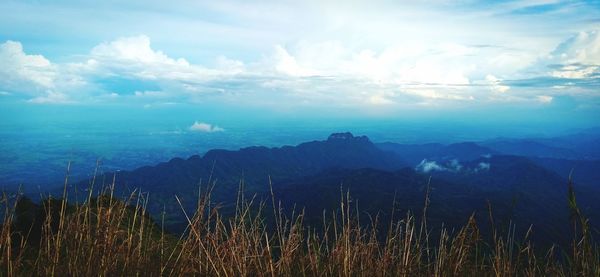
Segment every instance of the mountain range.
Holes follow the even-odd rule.
[[[167,229],[179,232],[186,224],[181,208],[189,213],[194,210],[199,193],[211,187],[211,200],[226,213],[233,211],[240,187],[247,198],[252,197],[267,204],[271,203],[271,186],[276,199],[287,212],[304,210],[306,221],[311,224],[319,224],[324,211],[335,212],[339,207],[342,196],[347,192],[366,218],[377,216],[381,222],[389,221],[392,212],[405,213],[410,211],[419,217],[425,205],[426,193],[430,198],[427,219],[433,229],[443,226],[462,226],[471,214],[475,213],[484,231],[489,229],[490,213],[494,222],[507,228],[513,225],[518,232],[525,233],[532,224],[539,242],[560,242],[569,230],[569,211],[567,207],[567,181],[572,168],[579,205],[594,224],[600,217],[600,188],[596,183],[600,164],[599,160],[557,158],[559,153],[571,153],[555,146],[547,148],[550,156],[532,156],[536,151],[525,151],[522,155],[506,149],[505,144],[465,142],[446,145],[440,144],[411,145],[392,143],[373,143],[365,136],[355,136],[350,133],[336,133],[321,141],[312,141],[297,145],[272,148],[262,147],[247,147],[236,151],[212,149],[202,156],[195,155],[185,159],[175,158],[167,162],[128,171],[106,173],[96,177],[95,190],[114,181],[114,192],[126,197],[135,190],[150,193],[148,210],[155,216],[165,212]],[[71,196],[86,193],[91,180],[84,180],[73,185]],[[176,194],[183,204],[182,208],[175,200]],[[525,141],[522,148],[531,144]]]

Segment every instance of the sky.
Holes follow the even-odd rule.
[[[600,115],[600,1],[554,1],[550,0],[514,1],[166,1],[26,1],[1,0],[0,8],[0,114],[6,122],[33,112],[42,117],[59,112],[86,117],[81,110],[119,109],[123,112],[103,115],[119,120],[125,110],[134,109],[147,114],[196,110],[195,116],[186,119],[190,130],[209,133],[223,132],[229,129],[218,119],[244,120],[273,117],[303,120],[449,120],[501,125],[526,123],[537,126],[586,127],[596,126]]]

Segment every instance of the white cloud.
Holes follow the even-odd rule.
[[[219,71],[223,72],[227,72],[230,74],[240,74],[246,72],[246,68],[244,63],[241,61],[227,58],[227,57],[222,55],[217,57],[216,62],[216,67]]]
[[[34,94],[53,88],[55,79],[57,74],[54,67],[51,62],[41,55],[29,55],[24,52],[22,43],[13,41],[7,41],[4,43],[0,44],[0,89],[12,91],[16,91],[29,94]]]
[[[447,170],[445,167],[441,166],[435,161],[428,161],[427,159],[423,159],[420,164],[416,166],[416,170],[426,173],[428,173],[434,171],[445,171]]]
[[[486,81],[487,81],[492,91],[498,93],[504,93],[511,89],[509,88],[511,87],[504,85],[502,85],[501,81],[503,81],[492,75],[487,75],[486,77]]]
[[[373,95],[368,98],[368,102],[371,104],[376,105],[389,105],[394,103],[395,102],[387,98],[383,95]]]
[[[417,107],[426,106],[437,107],[458,103],[496,101],[522,101],[550,103],[556,92],[526,91],[507,81],[533,58],[527,53],[501,47],[469,44],[441,40],[433,42],[422,40],[393,41],[383,47],[347,43],[343,40],[305,40],[275,45],[262,59],[248,62],[217,55],[213,63],[193,63],[183,58],[174,58],[152,47],[149,36],[124,37],[98,44],[87,55],[77,56],[81,62],[53,63],[42,56],[25,54],[20,43],[8,42],[0,45],[0,61],[8,66],[0,68],[0,90],[13,93],[17,89],[30,88],[29,101],[33,103],[64,103],[77,100],[88,101],[129,101],[134,97],[145,105],[157,105],[156,101],[203,102],[205,97],[240,104],[270,105],[281,109],[296,105],[315,105],[359,108],[372,111],[391,111],[395,108],[410,106]],[[598,72],[598,32],[582,32],[556,49],[550,57],[544,60],[544,74],[548,74],[547,65],[553,62],[562,64],[550,76],[565,78],[589,78]],[[117,86],[122,79],[128,82],[122,92],[109,86],[114,79]],[[133,97],[112,97],[110,93],[127,94]],[[485,93],[488,89],[495,93]]]
[[[476,99],[466,91],[453,89],[446,87],[432,87],[425,85],[418,85],[416,86],[412,86],[403,90],[407,94],[418,96],[428,101],[435,100],[465,101]]]
[[[598,77],[598,31],[581,32],[548,59],[548,55],[568,34],[597,27],[598,7],[592,3],[537,0],[490,2],[483,5],[466,1],[380,1],[341,5],[336,1],[302,1],[279,3],[268,1],[252,4],[241,1],[198,1],[166,5],[156,2],[134,0],[129,6],[83,4],[74,6],[66,1],[0,1],[0,10],[6,11],[0,21],[7,28],[4,37],[21,37],[30,30],[47,30],[30,42],[38,49],[62,49],[56,53],[43,53],[56,58],[49,68],[36,68],[35,74],[11,74],[6,79],[7,61],[1,60],[0,89],[14,93],[25,88],[37,91],[31,98],[48,95],[47,88],[82,101],[105,101],[100,95],[114,92],[131,94],[136,91],[159,90],[173,101],[203,102],[208,98],[244,104],[278,101],[278,106],[302,103],[359,107],[366,106],[379,111],[383,103],[391,109],[403,105],[464,105],[484,102],[535,100],[537,95],[559,93],[555,91],[534,91],[509,81],[529,78],[538,85],[544,81],[534,77],[583,79]],[[152,85],[131,88],[125,93],[99,83],[110,78],[124,78],[132,83],[147,82]],[[117,39],[99,44],[91,50],[84,48],[91,41],[106,38],[107,30],[120,35],[135,32],[145,35]],[[487,75],[500,79],[491,83],[486,80]],[[72,64],[56,64],[60,60],[70,60]],[[150,38],[160,40],[160,47],[152,43]],[[131,101],[132,97],[120,97],[118,101]],[[542,59],[544,65],[532,64]],[[548,64],[562,65],[549,69]]]
[[[477,167],[476,167],[474,171],[476,172],[489,170],[491,166],[490,163],[480,162]]]
[[[300,66],[296,60],[296,58],[289,54],[286,49],[279,45],[275,46],[275,52],[273,56],[274,68],[277,71],[289,75],[299,77],[306,76],[317,75],[316,71]]]
[[[596,73],[600,73],[600,30],[592,30],[590,31],[583,31],[560,44],[547,58],[544,62],[553,65],[560,66],[555,70],[550,72],[550,76],[562,78],[580,79],[589,77]]]
[[[537,95],[537,100],[542,103],[544,104],[548,104],[552,102],[554,98],[552,96],[544,95],[539,95],[538,97]]]
[[[292,76],[301,77],[318,75],[342,78],[349,78],[387,84],[434,84],[465,85],[471,83],[466,74],[475,68],[470,61],[465,62],[465,56],[475,50],[463,45],[448,43],[429,45],[417,42],[394,45],[379,51],[367,48],[353,50],[336,41],[330,41],[309,43],[304,41],[289,48],[294,51],[289,51],[281,46],[276,46],[271,62],[267,62],[266,67],[273,67],[276,71]]]
[[[66,104],[73,103],[73,99],[72,101],[66,94],[49,91],[47,95],[35,97],[33,98],[28,100],[29,103],[40,104]]]
[[[564,65],[559,68],[559,70],[552,71],[550,74],[553,77],[562,78],[577,79],[581,79],[586,78],[598,71],[599,67],[597,66],[590,66],[568,65]]]
[[[456,159],[452,159],[448,165],[448,168],[452,170],[453,171],[460,171],[463,167],[463,165]]]
[[[218,126],[209,124],[207,123],[195,121],[194,124],[189,127],[189,130],[193,131],[202,132],[212,133],[215,132],[220,132],[224,131],[224,129]]]
[[[592,30],[590,31],[584,31],[580,32],[576,35],[563,43],[551,54],[551,58],[566,64],[600,64],[600,30]]]
[[[480,162],[476,165],[472,167],[466,167],[462,164],[456,159],[453,159],[442,163],[435,161],[431,161],[424,159],[417,165],[415,169],[422,172],[427,173],[435,171],[443,171],[456,173],[463,172],[477,172],[490,170],[491,164],[487,162]]]
[[[58,64],[54,64],[42,55],[34,55],[25,53],[21,42],[7,41],[0,45],[0,90],[7,93],[3,95],[16,95],[28,98],[26,102],[38,104],[59,104],[74,103],[74,99],[66,92],[70,90],[76,91],[76,89],[81,87],[81,78],[77,75],[69,71],[69,67]],[[80,95],[85,95],[85,92],[81,92]]]
[[[168,56],[161,51],[152,49],[149,37],[143,35],[132,37],[125,37],[112,41],[102,43],[92,49],[88,60],[83,66],[90,71],[91,74],[104,74],[109,76],[132,77],[148,80],[165,81],[204,81],[212,79],[219,75],[226,72],[208,69],[202,66],[190,64],[186,59],[180,58],[175,59]]]
[[[135,97],[142,98],[167,98],[169,97],[168,93],[161,91],[135,91],[134,94]]]
[[[121,38],[110,42],[102,43],[95,47],[91,51],[91,55],[96,58],[103,59],[118,60],[134,62],[139,62],[149,64],[178,65],[176,66],[189,66],[189,63],[184,59],[177,59],[177,60],[170,58],[161,51],[154,51],[150,46],[150,40],[147,36],[141,35],[141,36]]]
[[[101,43],[92,49],[82,62],[52,63],[42,55],[30,55],[25,53],[20,42],[8,41],[0,45],[0,90],[11,92],[16,92],[26,95],[28,102],[40,104],[53,103],[71,103],[78,100],[104,101],[115,97],[109,97],[114,91],[107,91],[103,86],[103,82],[112,78],[131,80],[133,85],[137,81],[145,81],[152,82],[159,89],[155,91],[138,91],[132,92],[136,97],[153,98],[162,98],[175,97],[187,93],[201,93],[215,91],[202,88],[202,84],[212,81],[227,78],[244,72],[245,68],[242,62],[219,56],[216,61],[216,66],[213,70],[200,65],[191,64],[183,58],[175,59],[168,56],[161,51],[152,49],[149,37],[141,36],[120,38],[113,41]]]

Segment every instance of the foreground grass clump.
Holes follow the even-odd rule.
[[[368,224],[361,223],[348,194],[341,193],[340,210],[323,214],[323,224],[319,227],[305,226],[302,213],[286,215],[273,195],[270,203],[255,203],[254,199],[245,199],[242,192],[238,198],[235,216],[224,218],[210,201],[210,193],[200,196],[195,213],[185,213],[188,223],[187,229],[181,237],[165,233],[161,223],[154,222],[146,213],[147,195],[135,193],[125,200],[116,200],[110,188],[96,198],[90,192],[83,204],[69,205],[66,191],[61,199],[47,199],[38,205],[24,198],[14,199],[5,194],[2,200],[5,206],[4,218],[0,233],[0,276],[27,275],[68,276],[115,275],[169,276],[174,275],[243,276],[503,276],[600,276],[600,260],[598,246],[592,241],[587,220],[579,211],[572,188],[567,199],[573,213],[574,238],[571,249],[564,251],[557,248],[538,250],[525,237],[518,243],[513,230],[504,235],[494,231],[492,241],[483,241],[473,215],[463,228],[454,232],[443,230],[433,237],[426,223],[427,204],[420,223],[410,214],[392,217],[386,230],[378,230],[378,217],[370,218]]]

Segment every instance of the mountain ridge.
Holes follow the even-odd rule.
[[[184,209],[189,212],[194,210],[199,190],[206,191],[210,181],[215,183],[211,199],[225,210],[233,208],[242,182],[245,193],[269,204],[270,186],[288,210],[293,206],[304,207],[313,214],[306,217],[320,216],[315,212],[323,208],[335,208],[338,203],[340,190],[346,184],[349,191],[374,213],[384,212],[386,208],[392,208],[392,196],[399,192],[400,208],[415,212],[422,209],[426,184],[430,180],[434,202],[432,210],[433,222],[459,225],[470,213],[475,212],[486,215],[487,203],[493,204],[499,218],[509,218],[520,224],[519,229],[531,221],[553,232],[539,231],[544,237],[556,239],[569,230],[553,227],[553,221],[568,219],[566,203],[566,179],[528,157],[503,155],[473,142],[458,143],[449,145],[435,144],[419,145],[415,147],[397,144],[375,144],[366,136],[355,136],[350,133],[333,133],[325,140],[310,141],[292,146],[272,147],[254,146],[233,150],[213,149],[202,155],[194,155],[187,158],[174,158],[166,162],[129,171],[102,174],[105,181],[115,179],[115,193],[125,196],[137,189],[149,193],[154,200],[148,209],[152,215],[160,214],[166,206],[166,226],[175,230],[186,224],[179,205],[175,200],[176,195],[181,201]],[[587,211],[600,209],[590,196],[599,195],[589,188],[576,188],[585,194],[581,197],[583,209]],[[76,186],[83,189],[90,183],[87,179]],[[416,162],[426,163],[429,167],[420,167]],[[449,211],[456,211],[461,216],[453,216]],[[553,215],[539,216],[547,212]]]

